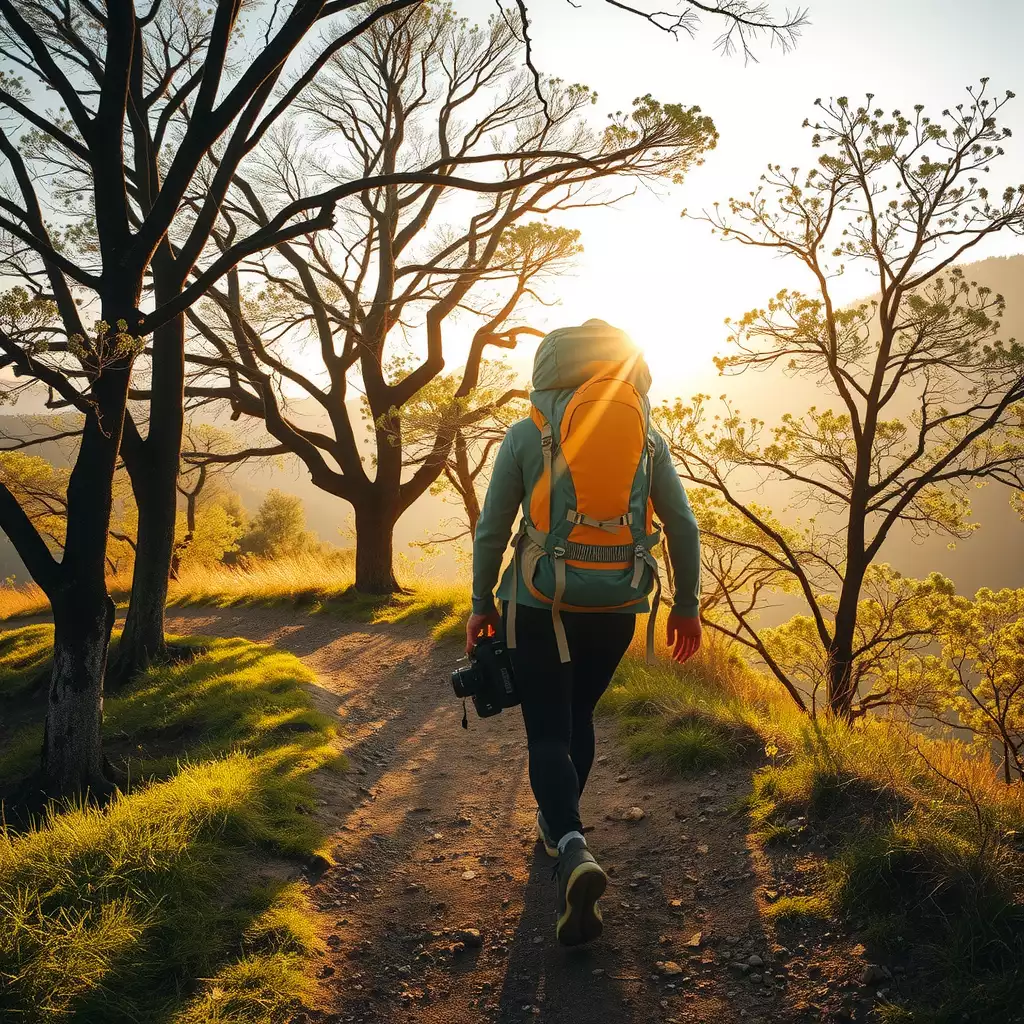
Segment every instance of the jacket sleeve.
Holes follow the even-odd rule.
[[[525,494],[522,469],[515,453],[514,426],[506,435],[497,452],[482,511],[477,524],[473,545],[472,612],[482,614],[495,608],[493,593],[497,583],[503,556],[510,538],[514,521]]]
[[[655,512],[664,528],[669,556],[674,574],[675,588],[672,611],[680,616],[693,617],[699,614],[700,582],[700,546],[698,525],[672,461],[666,442],[658,432],[654,431],[655,449],[651,494]]]

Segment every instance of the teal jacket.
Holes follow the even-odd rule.
[[[538,479],[542,468],[542,453],[539,430],[530,418],[512,424],[497,453],[489,486],[474,538],[472,608],[475,613],[487,613],[494,608],[494,591],[505,550],[508,546],[517,512],[526,513],[526,480]],[[676,614],[692,618],[698,614],[700,590],[700,552],[698,527],[663,437],[652,429],[655,447],[651,496],[656,516],[663,526],[675,581],[672,610]],[[502,577],[497,596],[505,602],[511,594],[511,572],[520,570],[511,562]],[[550,608],[534,597],[524,585],[520,575],[517,597],[518,604]],[[649,601],[620,609],[625,613],[649,612]]]

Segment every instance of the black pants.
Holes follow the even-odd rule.
[[[594,760],[595,745],[593,711],[633,638],[636,616],[618,612],[562,612],[571,660],[568,664],[560,663],[550,610],[518,604],[516,615],[516,648],[510,651],[528,739],[530,783],[550,833],[556,841],[571,831],[583,832],[578,803]]]

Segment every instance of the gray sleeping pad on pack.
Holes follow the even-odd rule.
[[[622,369],[609,374],[627,380],[642,394],[647,394],[651,384],[651,376],[641,351],[626,333],[598,319],[592,319],[579,326],[558,329],[545,336],[538,347],[534,362],[532,386],[536,390],[556,390],[575,389],[594,377],[608,373],[610,363]]]

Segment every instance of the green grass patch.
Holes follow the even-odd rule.
[[[624,744],[632,755],[678,772],[689,773],[739,760],[760,743],[750,723],[751,709],[744,707],[740,701],[711,686],[699,672],[679,670],[668,665],[648,666],[637,658],[627,657],[620,666],[612,683],[598,706],[598,713],[618,717]]]
[[[33,625],[0,634],[0,700],[11,701],[20,697],[30,688],[47,666],[51,658],[53,629],[48,625]]]
[[[747,764],[751,772],[751,792],[745,803],[752,833],[774,857],[797,845],[802,860],[815,859],[818,867],[802,873],[803,891],[785,893],[765,907],[764,915],[781,928],[813,924],[824,930],[842,921],[866,945],[873,960],[909,963],[903,1003],[886,1004],[878,1018],[893,1024],[979,1024],[1014,1019],[1024,1001],[1024,802],[1019,791],[1000,785],[990,762],[962,744],[909,736],[899,723],[871,720],[853,726],[807,719],[769,679],[738,668],[726,654],[712,649],[682,668],[663,662],[653,668],[634,655],[624,660],[598,711],[617,718],[630,754],[682,772],[698,773],[712,766]]]
[[[471,605],[469,594],[466,588],[459,584],[442,584],[421,582],[412,585],[406,593],[385,596],[365,595],[350,588],[343,593],[319,604],[317,610],[337,614],[349,620],[380,624],[422,623],[428,625],[432,639],[441,640],[463,636]]]
[[[621,723],[625,745],[631,755],[681,773],[688,773],[725,764],[742,751],[731,734],[720,726],[694,718],[668,717],[664,718],[626,718]]]
[[[331,720],[317,712],[304,685],[312,676],[294,656],[241,639],[193,639],[204,651],[193,660],[154,668],[105,703],[105,749],[131,785],[105,807],[52,805],[27,827],[0,829],[0,1016],[27,1022],[55,1020],[195,1024],[226,1021],[259,1024],[282,1020],[289,1003],[309,990],[308,956],[315,946],[313,910],[298,869],[323,840],[313,818],[312,774],[340,764]],[[32,626],[0,637],[0,695],[18,689],[17,671],[30,672],[47,653],[40,628]],[[25,721],[20,732],[37,740],[39,721]]]
[[[945,1023],[1009,1020],[1024,997],[1024,863],[1007,841],[1003,811],[942,795],[936,779],[907,774],[887,788],[879,785],[876,762],[885,755],[885,741],[864,735],[845,740],[833,729],[829,734],[805,732],[784,764],[757,771],[749,806],[752,828],[766,844],[795,842],[804,830],[823,848],[821,867],[808,894],[784,896],[767,908],[767,915],[781,925],[813,918],[823,923],[846,920],[875,957],[913,959],[913,1002],[887,1008],[885,1020]],[[787,823],[798,815],[807,825],[793,830]],[[926,787],[916,791],[908,785],[912,781]]]

